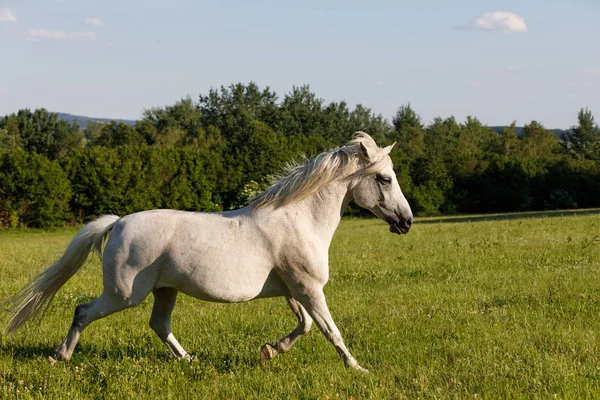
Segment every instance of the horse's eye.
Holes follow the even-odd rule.
[[[390,184],[392,180],[391,178],[387,176],[383,176],[379,174],[376,175],[376,180],[381,184]]]

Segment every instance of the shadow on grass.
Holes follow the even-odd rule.
[[[104,349],[95,345],[85,344],[79,344],[75,350],[70,363],[78,364],[78,363],[95,359],[100,359],[117,361],[142,359],[153,360],[158,363],[171,363],[179,361],[166,351],[152,347],[135,347],[131,345],[114,346]],[[192,364],[205,367],[210,366],[217,374],[228,374],[242,367],[256,368],[261,364],[259,353],[253,354],[245,352],[233,352],[224,350],[217,353],[202,351],[189,353],[195,360]],[[14,360],[19,361],[33,360],[41,358],[46,358],[54,352],[56,346],[44,345],[27,345],[1,344],[0,349],[0,354],[12,356]]]
[[[23,361],[24,360],[30,360],[35,359],[41,357],[46,357],[52,353],[54,349],[54,347],[47,345],[24,345],[2,344],[0,347],[0,354],[7,355],[11,354],[15,360]]]
[[[600,214],[600,209],[584,209],[580,210],[557,210],[514,213],[496,214],[478,215],[456,216],[452,216],[432,218],[417,219],[414,223],[421,224],[454,223],[469,222],[511,220],[533,218],[546,218],[572,216],[593,215]]]

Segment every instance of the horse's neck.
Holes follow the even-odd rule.
[[[337,180],[330,183],[320,191],[301,202],[298,206],[304,208],[303,212],[299,215],[304,215],[308,222],[313,228],[313,234],[318,235],[328,247],[340,221],[344,210],[351,199],[351,193],[348,188],[348,182],[344,180]]]

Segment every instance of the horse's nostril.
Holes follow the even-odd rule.
[[[408,228],[410,228],[412,225],[412,218],[408,218],[405,222],[405,226]]]

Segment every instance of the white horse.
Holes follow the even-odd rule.
[[[98,298],[76,307],[73,321],[66,337],[51,356],[51,360],[69,360],[84,328],[94,321],[142,302],[151,291],[155,297],[149,324],[175,357],[187,360],[192,359],[171,333],[170,322],[178,291],[203,300],[218,302],[239,302],[284,295],[298,320],[297,328],[273,345],[266,343],[261,350],[261,359],[267,360],[290,349],[299,337],[309,331],[314,320],[326,337],[335,347],[347,366],[364,371],[347,349],[327,307],[323,289],[328,279],[328,249],[344,209],[351,199],[388,223],[392,233],[408,233],[412,223],[412,212],[398,184],[389,155],[393,145],[380,149],[370,136],[358,131],[347,145],[319,155],[303,164],[289,167],[287,176],[281,178],[243,209],[218,213],[204,213],[161,210],[139,212],[120,218],[113,215],[103,216],[83,227],[72,240],[60,259],[35,277],[8,301],[11,318],[7,331],[12,332],[47,309],[54,295],[81,267],[93,249],[102,257],[104,291]]]

